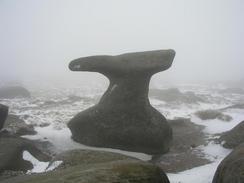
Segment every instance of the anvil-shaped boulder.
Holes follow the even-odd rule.
[[[124,54],[116,56],[105,56],[107,55],[85,57],[74,60],[70,63],[69,68],[73,71],[83,71],[98,72],[108,77],[110,84],[107,90],[102,97],[98,104],[76,115],[68,124],[72,134],[72,138],[76,141],[86,145],[120,149],[130,151],[143,152],[149,154],[158,154],[168,152],[172,137],[172,131],[164,116],[154,108],[150,104],[148,97],[149,84],[151,76],[156,73],[168,69],[172,64],[175,54],[175,50],[157,50],[155,51],[150,51]]]

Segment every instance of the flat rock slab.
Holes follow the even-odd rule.
[[[160,168],[152,164],[141,161],[136,159],[113,153],[95,151],[77,150],[72,150],[64,153],[56,157],[55,160],[61,160],[65,163],[57,169],[51,172],[47,173],[32,175],[20,176],[15,178],[7,179],[1,183],[51,183],[57,182],[76,183],[138,183],[170,183],[167,177]]]
[[[172,145],[169,152],[163,155],[155,156],[153,157],[152,162],[155,163],[167,172],[175,173],[210,163],[210,161],[205,158],[203,153],[195,147],[206,144],[206,137],[202,131],[204,127],[193,123],[189,119],[183,118],[172,120],[168,120],[170,125],[173,130],[173,140]]]

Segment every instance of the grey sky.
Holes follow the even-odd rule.
[[[193,80],[236,80],[244,77],[243,71],[244,65],[243,60],[244,36],[244,1],[238,0],[116,0],[0,0],[0,79],[23,79],[40,76],[47,77],[69,78],[82,76],[85,81],[89,75],[71,73],[67,66],[70,60],[75,58],[97,54],[119,54],[127,52],[174,48],[177,54],[173,66],[169,71],[156,75],[158,79],[163,78],[186,81]]]

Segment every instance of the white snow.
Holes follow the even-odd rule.
[[[45,171],[47,172],[48,171],[52,171],[53,170],[63,163],[62,161],[55,161],[51,163],[52,164],[48,166]]]
[[[23,154],[23,159],[32,163],[33,165],[33,169],[28,171],[27,174],[36,173],[40,173],[50,171],[54,169],[59,166],[62,162],[63,161],[57,161],[53,162],[49,167],[49,162],[42,162],[38,160],[27,151],[24,151]]]
[[[170,173],[167,174],[169,178],[171,183],[211,183],[216,170],[219,164],[231,151],[230,149],[226,149],[221,146],[221,144],[216,144],[212,141],[211,141],[205,146],[199,146],[198,149],[202,151],[205,155],[205,157],[211,161],[212,161],[212,163],[202,166],[193,168],[193,169],[188,170],[177,173],[176,174]],[[244,110],[229,110],[225,113],[229,115],[234,119],[229,122],[224,122],[220,120],[214,119],[216,120],[202,120],[198,118],[193,114],[191,118],[191,121],[197,124],[205,126],[204,132],[209,135],[209,136],[211,140],[213,134],[224,132],[229,130],[236,126],[239,123],[244,120]]]
[[[230,115],[233,119],[229,122],[223,121],[218,119],[208,120],[202,120],[193,114],[192,116],[191,114],[191,121],[194,123],[205,126],[204,132],[208,133],[209,134],[213,134],[220,133],[231,130],[234,127],[242,121],[244,120],[244,110],[231,110],[234,112],[228,112],[224,113]]]
[[[198,167],[188,170],[175,174],[167,174],[168,177],[170,181],[170,183],[211,183],[217,166],[219,162],[215,162],[213,163]]]
[[[202,146],[198,147],[201,151],[205,153],[205,157],[208,159],[212,161],[212,163],[194,168],[189,170],[183,171],[179,173],[173,174],[171,173],[167,174],[169,178],[171,183],[211,183],[215,172],[219,163],[221,162],[223,158],[227,156],[231,151],[231,150],[223,148],[220,144],[216,144],[213,142],[209,142],[206,146]]]

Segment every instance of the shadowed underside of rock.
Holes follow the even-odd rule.
[[[167,152],[172,138],[172,131],[163,115],[151,106],[148,97],[149,84],[151,76],[156,73],[168,69],[171,65],[176,53],[172,50],[160,50],[154,51],[123,54],[116,56],[95,56],[80,58],[75,60],[70,63],[69,68],[73,71],[88,71],[101,73],[108,77],[110,81],[110,85],[98,104],[78,114],[70,121],[68,125],[71,130],[73,139],[81,143],[92,146],[118,148],[125,150],[142,152],[150,154],[155,154]]]

